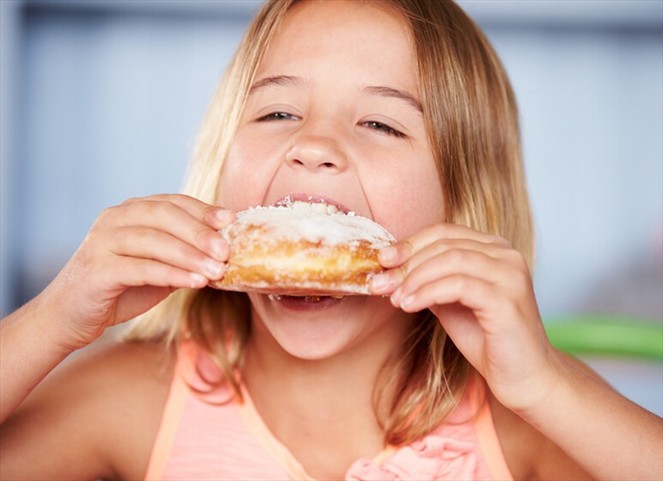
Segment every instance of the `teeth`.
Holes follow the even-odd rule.
[[[341,211],[334,205],[329,204],[322,202],[315,202],[295,201],[290,204],[292,209],[305,211],[314,213],[329,214],[336,214]]]
[[[277,302],[281,300],[282,298],[282,296],[275,294],[268,294],[268,299],[273,302]]]

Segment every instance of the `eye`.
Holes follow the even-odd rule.
[[[362,123],[362,125],[371,129],[376,130],[385,134],[397,137],[398,138],[405,138],[406,136],[405,134],[393,128],[388,125],[378,121],[366,121]]]
[[[270,121],[291,120],[300,120],[297,116],[289,113],[280,111],[275,111],[277,112],[272,112],[260,117],[255,120],[258,122]]]

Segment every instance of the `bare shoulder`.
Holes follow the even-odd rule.
[[[542,480],[553,479],[561,481],[572,480],[588,480],[593,478],[566,453],[542,434],[515,413],[502,405],[489,393],[489,401],[495,427],[506,460],[515,480]],[[582,370],[592,371],[580,361],[574,359],[570,360]],[[594,372],[590,375],[598,377]]]
[[[93,345],[75,354],[55,370],[35,389],[21,406],[2,426],[0,433],[0,479],[39,479],[56,477],[66,479],[141,479],[146,468],[168,394],[175,361],[174,353],[159,342],[113,342]]]

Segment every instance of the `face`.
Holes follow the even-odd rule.
[[[398,15],[367,2],[306,1],[295,6],[289,13],[270,44],[260,65],[221,178],[217,203],[232,210],[242,210],[252,206],[274,204],[287,195],[305,195],[339,204],[381,224],[400,240],[443,218],[443,195],[427,136],[417,92],[416,62],[407,23]],[[271,300],[266,296],[252,294],[255,336],[270,338],[292,355],[305,358],[320,358],[334,355],[372,339],[383,339],[385,343],[396,342],[404,336],[405,314],[392,308],[387,299],[360,296],[290,304]]]

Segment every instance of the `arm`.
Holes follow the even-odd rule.
[[[554,370],[548,394],[532,405],[519,409],[518,414],[552,441],[563,448],[566,453],[599,479],[618,479],[663,480],[663,420],[620,395],[589,369],[576,360],[558,353],[557,360],[559,366]]]
[[[229,213],[186,196],[166,195],[132,200],[103,212],[74,256],[42,294],[1,323],[0,378],[3,388],[0,392],[0,422],[5,420],[39,382],[70,353],[94,341],[110,326],[126,321],[154,306],[178,287],[203,287],[211,279],[220,279],[229,248],[215,232],[230,219]]]
[[[569,456],[559,446],[559,442],[553,442],[511,410],[507,409],[491,395],[490,400],[494,422],[505,456],[516,479],[555,480],[587,480],[595,478],[574,460],[575,456]],[[601,384],[603,388],[612,391],[610,386],[579,360],[569,357],[563,356],[567,362],[593,382]],[[568,419],[559,419],[553,411],[549,420],[566,422]],[[608,479],[636,479],[634,478],[621,478],[614,473],[609,473]],[[594,449],[594,444],[587,444],[583,438],[584,449]],[[625,449],[620,449],[619,458],[627,455]],[[603,423],[611,423],[612,419],[604,419]],[[615,442],[612,446],[621,447],[621,443]],[[657,479],[654,472],[650,477]],[[568,413],[563,413],[564,418],[568,417]]]
[[[161,342],[131,343],[104,342],[84,349],[60,365],[39,384],[0,429],[0,480],[76,479],[143,479],[159,425],[174,367],[174,352],[165,350]]]
[[[410,313],[428,308],[435,314],[460,351],[485,379],[497,400],[539,431],[592,476],[601,479],[661,479],[662,444],[660,419],[622,397],[596,377],[555,350],[548,341],[537,307],[530,274],[524,259],[503,239],[477,232],[466,227],[440,224],[423,230],[392,248],[381,253],[381,262],[389,271],[374,278],[374,293],[390,295],[392,304]]]
[[[556,445],[516,414],[499,403],[489,392],[488,399],[494,424],[505,459],[515,480],[527,480],[586,481],[594,478]]]
[[[70,353],[93,342],[109,327],[126,321],[154,306],[179,287],[200,288],[221,277],[229,247],[216,232],[233,218],[229,212],[182,195],[163,195],[131,200],[106,210],[101,214],[72,258],[48,287],[36,298],[0,323],[0,382],[0,422],[4,421],[43,378]]]
[[[50,311],[42,312],[43,300],[39,297],[0,322],[0,387],[0,424],[5,421],[8,417],[43,379],[46,375],[68,356],[72,350],[58,338],[60,334],[52,327],[59,322]]]

